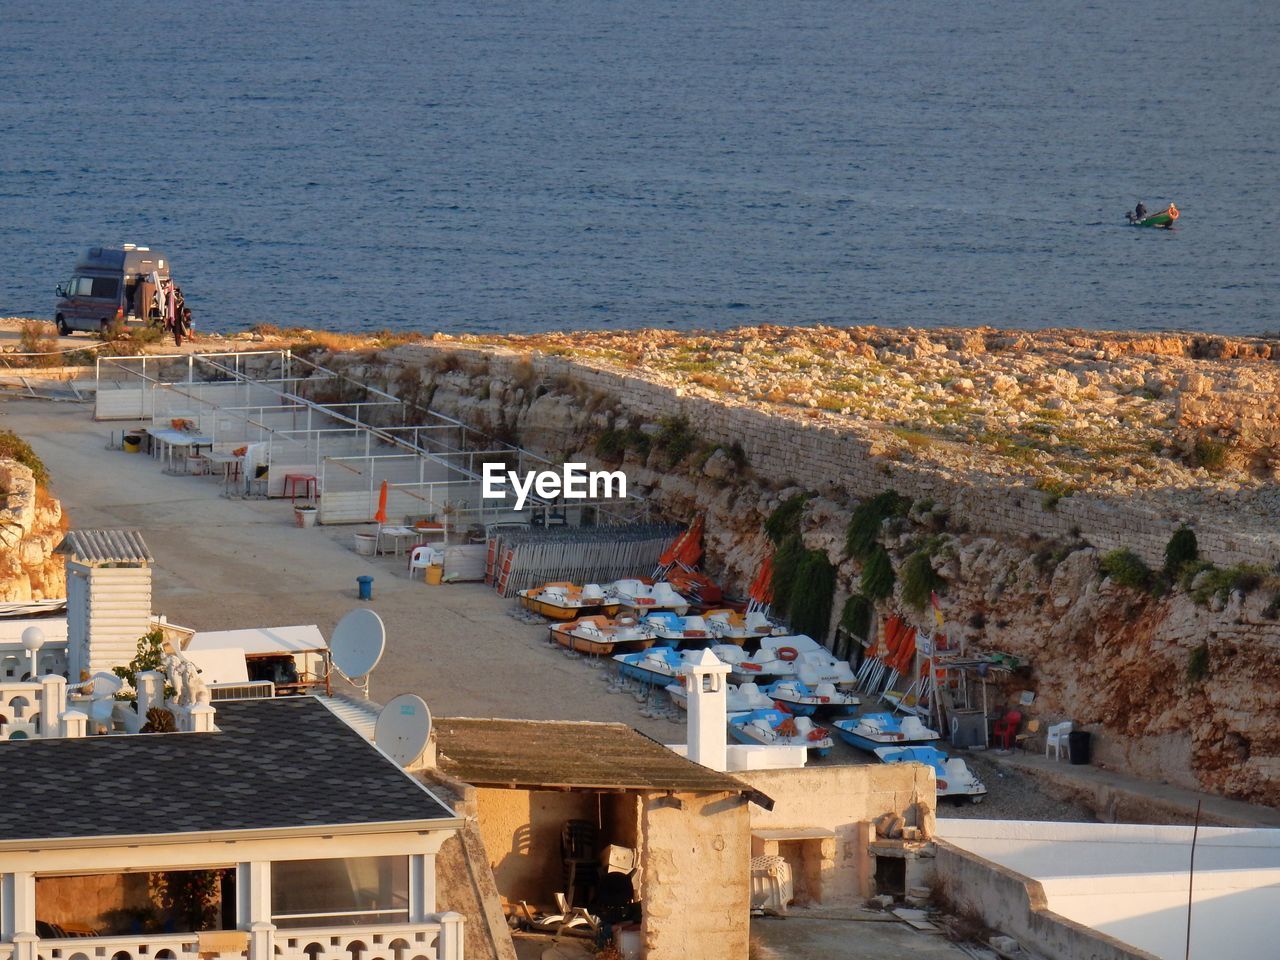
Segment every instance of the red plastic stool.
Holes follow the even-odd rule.
[[[284,477],[282,493],[291,497],[291,503],[295,502],[299,485],[302,485],[302,495],[307,499],[315,499],[317,484],[317,479],[314,475],[288,474]]]

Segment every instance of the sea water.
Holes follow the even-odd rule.
[[[684,329],[758,323],[1049,326],[1260,332],[1279,329],[1280,5],[1249,0],[1145,0],[1067,4],[1059,0],[690,0],[506,2],[176,0],[146,6],[114,0],[32,4],[0,0],[0,314],[52,316],[55,285],[69,276],[76,255],[92,243],[146,242],[167,252],[202,328],[227,330],[257,322],[353,329],[512,331],[651,325]],[[1122,217],[1141,198],[1154,211],[1174,199],[1183,213],[1175,232],[1128,228]]]

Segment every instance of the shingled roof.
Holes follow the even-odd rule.
[[[642,792],[730,792],[759,797],[754,788],[729,775],[697,764],[624,724],[577,721],[548,721],[460,718],[436,718],[435,727],[440,770],[471,785],[537,789],[585,789]]]
[[[0,784],[5,784],[12,802],[0,805],[0,841],[160,835],[187,833],[453,821],[454,813],[313,697],[218,702],[216,720],[219,732],[25,740],[0,742]]]

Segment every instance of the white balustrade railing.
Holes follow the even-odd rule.
[[[253,948],[215,954],[201,954],[200,934],[161,934],[103,937],[41,938],[17,952],[18,956],[30,955],[35,960],[200,960],[215,956],[222,960],[245,957],[249,960],[463,960],[463,917],[451,911],[429,921],[414,923],[276,929],[271,935],[274,957],[255,957]],[[0,942],[0,960],[15,960],[14,944]]]
[[[455,913],[445,913],[438,920],[419,923],[375,925],[356,927],[282,928],[274,932],[275,953],[278,960],[462,960],[462,916]]]
[[[198,949],[199,934],[157,934],[116,937],[80,937],[61,939],[41,938],[36,945],[37,956],[43,960],[200,960]]]

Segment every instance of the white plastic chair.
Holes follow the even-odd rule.
[[[1046,739],[1046,759],[1049,755],[1050,749],[1054,751],[1056,760],[1061,760],[1062,751],[1067,742],[1067,736],[1073,729],[1073,724],[1070,720],[1059,723],[1051,725],[1047,728]]]
[[[418,546],[411,550],[408,567],[408,574],[410,579],[414,578],[416,570],[420,569],[424,571],[423,575],[425,580],[425,570],[430,566],[441,563],[439,551],[429,546]]]

